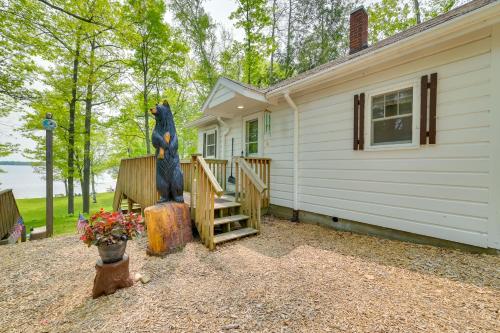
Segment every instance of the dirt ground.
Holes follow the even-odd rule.
[[[120,332],[500,332],[500,256],[467,253],[346,233],[307,224],[297,224],[268,218],[264,223],[261,235],[226,244],[211,253],[198,242],[189,243],[184,250],[164,258],[148,257],[145,253],[146,239],[129,242],[127,251],[131,259],[131,271],[149,274],[152,280],[147,284],[137,283],[112,295],[93,300],[91,293],[97,249],[86,247],[73,236],[0,247],[0,332],[70,332],[93,331]]]

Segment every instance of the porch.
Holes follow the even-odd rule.
[[[195,224],[203,243],[210,249],[214,249],[217,244],[239,238],[260,233],[261,211],[269,207],[270,159],[257,157],[234,157],[232,161],[234,169],[234,176],[227,178],[228,160],[206,159],[199,155],[193,155],[191,159],[182,161],[181,166],[184,176],[184,199],[191,211],[191,217]],[[156,189],[156,157],[152,155],[122,160],[117,180],[113,205],[114,210],[142,212],[147,207],[156,204],[159,199],[159,195]],[[227,187],[228,183],[234,184],[232,190],[228,191]]]

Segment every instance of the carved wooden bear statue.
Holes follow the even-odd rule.
[[[183,175],[180,166],[180,162],[178,154],[178,139],[172,113],[166,99],[163,103],[158,105],[150,110],[155,117],[156,123],[152,135],[152,143],[156,150],[156,187],[161,196],[159,202],[167,202],[169,201],[184,202],[183,193]]]

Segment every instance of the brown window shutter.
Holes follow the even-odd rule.
[[[421,81],[421,107],[420,130],[420,144],[427,144],[427,137],[429,137],[428,144],[436,144],[436,123],[437,93],[437,73],[430,74],[430,83],[428,80],[428,75],[422,76]],[[427,132],[427,125],[429,129]],[[429,99],[427,97],[429,94]]]
[[[364,113],[365,95],[366,94],[362,93],[354,96],[354,115],[353,138],[353,150],[364,150]]]
[[[421,77],[421,98],[420,107],[421,111],[420,118],[420,144],[424,146],[427,142],[427,101],[428,81],[428,77],[429,76],[425,75]]]
[[[436,123],[437,91],[437,73],[432,73],[430,79],[430,87],[429,110],[429,144],[436,144]]]
[[[365,98],[365,94],[361,92],[359,99],[359,150],[364,150],[364,114]]]
[[[359,97],[358,95],[354,95],[354,108],[353,106],[354,114],[354,118],[353,137],[353,150],[358,150],[358,144],[359,134],[358,130],[359,118],[358,108],[359,104]]]

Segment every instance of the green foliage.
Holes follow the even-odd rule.
[[[171,8],[175,16],[178,20],[183,33],[187,38],[193,52],[193,62],[189,65],[193,67],[192,77],[193,81],[196,85],[196,90],[198,94],[197,100],[201,103],[206,98],[210,90],[216,82],[218,77],[217,68],[217,57],[215,48],[217,43],[216,30],[216,26],[212,19],[207,13],[203,7],[203,0],[172,0],[171,4]]]
[[[416,18],[411,13],[411,7],[409,2],[404,2],[396,0],[382,0],[368,8],[369,22],[369,36],[370,44],[374,44],[380,40],[393,35],[398,32],[402,31],[416,24]]]
[[[393,0],[381,0],[368,8],[369,20],[369,38],[371,44],[375,43],[382,39],[386,38],[409,28],[417,23],[417,8],[424,21],[430,19],[446,12],[461,4],[468,2],[465,0],[428,0],[424,1],[414,0],[405,0],[401,1]]]
[[[139,84],[143,99],[142,111],[144,116],[144,132],[146,143],[146,153],[151,153],[149,114],[149,108],[153,106],[149,99],[151,92],[155,89],[157,93],[155,103],[159,102],[160,88],[179,80],[178,71],[184,64],[188,48],[181,38],[179,33],[164,22],[165,10],[165,3],[160,0],[147,0],[141,1],[129,0],[124,8],[124,29],[121,33],[123,45],[133,51],[133,55],[129,60],[128,64],[133,70],[135,81]]]
[[[340,1],[313,0],[298,2],[297,9],[300,14],[300,26],[295,41],[295,48],[297,53],[296,68],[296,72],[302,72],[332,60],[342,55],[346,52],[348,45],[348,17],[351,7],[346,2]]]
[[[23,24],[19,18],[20,3],[5,1],[0,1],[0,105],[0,117],[5,115],[16,106],[17,102],[29,100],[35,93],[26,86],[26,82],[30,82],[34,79],[37,68],[34,61],[30,56],[31,46],[28,41],[29,37],[32,32],[32,26]]]
[[[245,42],[241,45],[244,49],[243,68],[245,82],[259,86],[263,86],[268,82],[267,73],[267,67],[265,63],[265,58],[269,53],[272,40],[264,33],[264,29],[271,25],[271,21],[268,14],[269,10],[266,0],[237,0],[237,9],[231,13],[229,18],[235,21],[235,26],[244,30],[245,34]]]
[[[468,1],[464,0],[462,1],[452,0],[432,0],[427,4],[427,8],[424,8],[423,13],[424,11],[424,16],[426,19],[430,19],[447,12],[455,7],[464,3]]]

